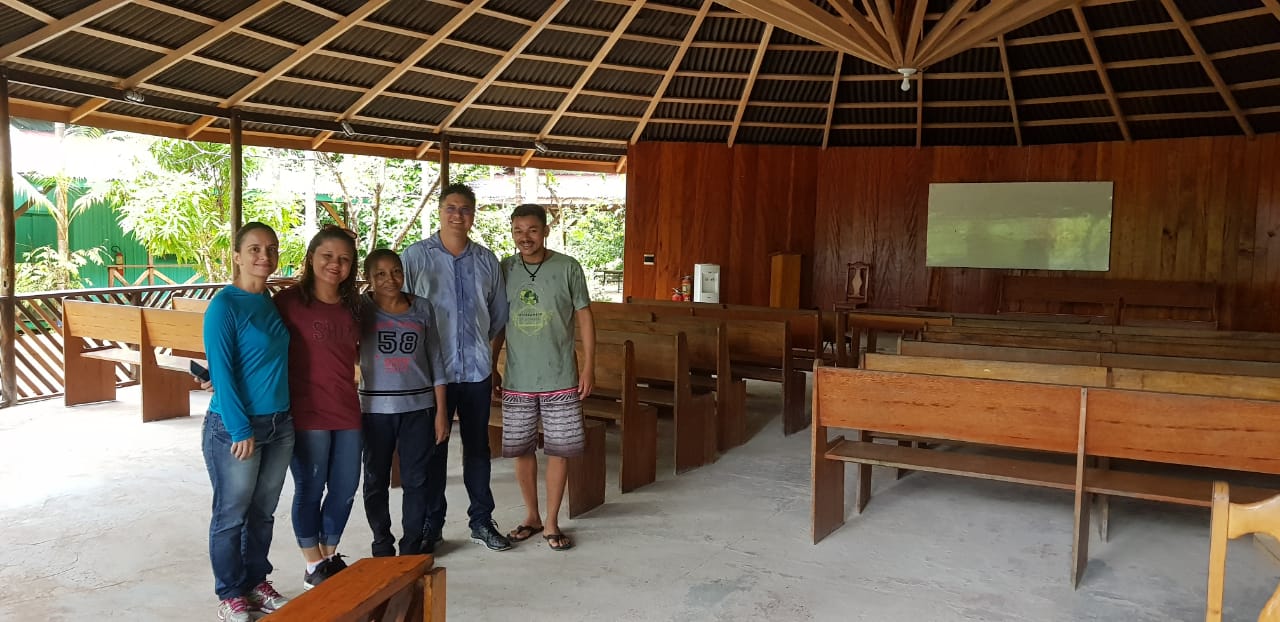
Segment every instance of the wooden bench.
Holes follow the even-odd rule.
[[[605,444],[605,423],[594,419],[584,419],[585,447],[583,455],[567,459],[567,477],[566,492],[569,518],[576,518],[604,503],[606,483]],[[501,458],[503,424],[500,403],[494,403],[491,408],[491,415],[488,429],[491,458]],[[539,426],[538,447],[543,445],[542,430]]]
[[[655,322],[649,313],[650,318],[640,320],[623,317],[598,318],[595,325],[599,329],[644,334],[671,336],[684,333],[688,347],[689,368],[693,372],[692,385],[694,390],[714,390],[717,427],[715,449],[724,452],[745,442],[745,403],[746,393],[745,380],[733,378],[726,323],[722,321],[700,318],[670,317]]]
[[[1215,482],[1214,486],[1210,533],[1210,547],[1206,612],[1206,622],[1221,622],[1225,568],[1228,540],[1252,533],[1280,539],[1280,496],[1250,504],[1232,503],[1230,495],[1230,488],[1226,482]],[[1280,622],[1280,585],[1264,605],[1258,622]]]
[[[836,349],[836,365],[843,367],[855,366],[858,360],[857,353],[862,343],[866,343],[866,352],[875,353],[878,347],[877,332],[895,332],[903,334],[919,335],[929,325],[950,326],[953,320],[949,317],[890,315],[850,311],[834,313],[835,323],[835,334],[844,337],[835,339]]]
[[[595,389],[592,396],[583,401],[584,416],[590,418],[616,422],[620,430],[620,456],[619,483],[620,491],[625,493],[656,481],[657,441],[657,409],[651,405],[642,404],[638,397],[637,364],[634,344],[629,342],[619,344],[602,343],[597,340],[595,351]],[[581,342],[577,342],[579,363],[583,360]],[[609,394],[619,397],[604,397]]]
[[[678,331],[667,334],[656,334],[649,332],[618,332],[596,327],[596,344],[622,344],[629,341],[635,345],[635,379],[643,385],[635,388],[637,400],[644,404],[671,411],[674,423],[674,465],[676,474],[713,462],[716,458],[716,425],[714,395],[708,391],[695,391],[693,387],[687,335]],[[612,387],[598,387],[596,391],[601,397],[622,398],[621,392]]]
[[[442,622],[446,615],[446,573],[444,567],[434,567],[432,555],[415,555],[361,559],[316,587],[291,600],[287,605],[264,619],[274,622],[332,622],[403,621]]]
[[[63,401],[67,406],[113,400],[116,396],[116,364],[137,365],[142,397],[142,420],[146,422],[190,415],[190,391],[198,387],[192,382],[188,366],[190,357],[156,351],[165,348],[186,356],[203,352],[203,315],[196,313],[66,299],[63,303],[64,374],[66,388]],[[116,344],[87,346],[84,338]],[[135,349],[119,344],[133,344]]]
[[[1006,275],[1001,278],[996,313],[1017,317],[1036,316],[1074,316],[1116,325],[1194,326],[1216,328],[1218,319],[1218,292],[1213,283],[1067,277],[1039,277]]]
[[[1275,363],[1182,357],[1104,353],[1017,347],[987,346],[908,341],[901,344],[900,353],[904,355],[984,360],[1018,361],[1073,365],[1092,365],[1110,367],[1203,373],[1215,373],[1245,376],[1280,377],[1280,364]]]
[[[875,465],[957,475],[1074,491],[1075,496],[1072,582],[1079,583],[1087,557],[1089,510],[1094,495],[1119,496],[1205,507],[1211,503],[1211,482],[1152,474],[1090,467],[1094,458],[1121,459],[1280,475],[1280,403],[997,380],[821,367],[815,370],[812,470],[812,531],[815,544],[844,523],[844,462],[858,464],[857,511],[862,512],[870,495],[870,467]],[[939,439],[1018,450],[1074,455],[1075,466],[1040,459],[928,450],[869,442],[872,432]],[[830,427],[858,430],[856,440],[827,437]],[[1276,493],[1265,489],[1238,488],[1243,498],[1260,499]]]
[[[202,313],[206,311],[210,303],[211,299],[207,299],[176,296],[170,299],[171,305],[174,310],[185,311],[190,311]]]

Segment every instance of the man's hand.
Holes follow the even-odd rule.
[[[500,399],[502,396],[502,375],[496,370],[492,372],[492,382],[493,396]]]
[[[211,380],[203,380],[196,376],[192,376],[194,382],[198,383],[201,389],[205,391],[213,392],[213,386]]]
[[[594,374],[593,369],[587,368],[580,375],[580,380],[578,388],[578,391],[580,399],[585,399],[589,397],[594,387]]]
[[[231,446],[230,450],[233,456],[242,461],[249,459],[253,454],[255,450],[255,439],[251,437],[242,441],[234,442]]]
[[[442,407],[438,410],[434,425],[435,431],[435,440],[437,445],[446,443],[450,434],[447,410]]]

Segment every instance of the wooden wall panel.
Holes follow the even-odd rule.
[[[696,262],[709,261],[725,266],[727,302],[767,304],[768,252],[783,250],[805,253],[803,304],[827,308],[844,295],[845,264],[861,260],[872,264],[871,304],[885,308],[924,303],[928,294],[929,270],[924,264],[929,182],[1113,181],[1115,186],[1109,278],[1216,282],[1221,287],[1223,327],[1244,330],[1280,330],[1280,134],[1253,138],[1227,137],[1026,147],[842,148],[833,149],[645,143],[631,147],[625,291],[644,298],[661,295]],[[940,268],[942,307],[959,312],[993,312],[1002,274],[1095,275],[1095,273]],[[643,268],[638,260],[643,248],[663,248],[657,267]]]

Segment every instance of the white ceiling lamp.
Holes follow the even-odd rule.
[[[910,78],[916,74],[917,70],[913,68],[901,68],[897,70],[903,77],[903,80],[900,87],[902,91],[906,92],[910,90]]]

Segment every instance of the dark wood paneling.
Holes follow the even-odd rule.
[[[767,305],[768,253],[784,250],[805,254],[803,304],[827,308],[844,294],[845,264],[861,260],[873,264],[871,305],[885,308],[924,303],[930,275],[924,261],[929,182],[1114,181],[1115,189],[1109,278],[1215,282],[1222,290],[1221,318],[1224,329],[1280,331],[1280,134],[1253,138],[1227,137],[1026,147],[850,148],[835,149],[659,143],[644,143],[631,147],[625,291],[640,297],[663,297],[696,262],[721,263],[725,276],[725,302]],[[959,312],[994,312],[1000,277],[1005,274],[1098,276],[1094,273],[965,269],[941,269],[942,307]],[[659,253],[657,267],[640,266],[640,253],[652,249]]]

